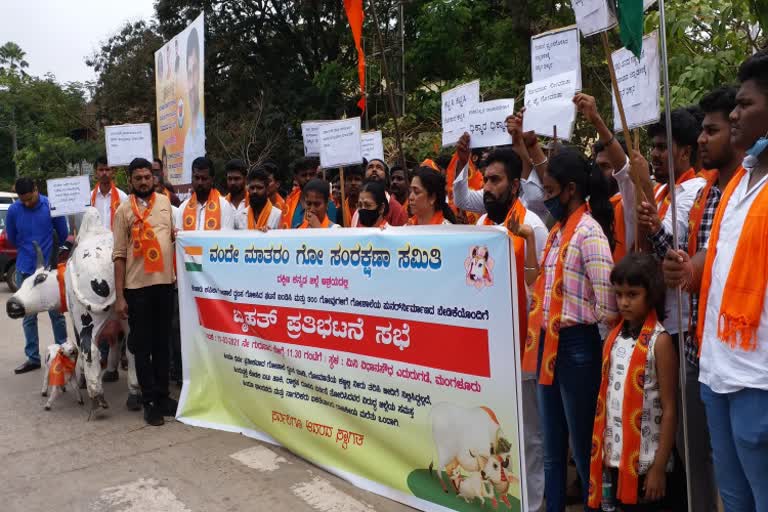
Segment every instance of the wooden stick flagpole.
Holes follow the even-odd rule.
[[[341,196],[342,208],[342,222],[346,225],[348,215],[348,209],[346,197],[345,188],[344,167],[339,167],[339,174],[340,184],[339,182]],[[344,227],[352,227],[344,225]]]

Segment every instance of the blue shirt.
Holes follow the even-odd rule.
[[[49,262],[54,240],[54,229],[58,236],[59,244],[64,244],[69,234],[65,217],[52,218],[48,198],[40,193],[38,203],[32,208],[27,208],[18,200],[9,207],[6,219],[6,233],[8,241],[18,249],[16,264],[17,271],[23,274],[32,274],[36,269],[36,254],[33,242],[37,242],[40,246],[47,266]]]
[[[294,229],[301,225],[304,220],[304,208],[300,201],[296,207],[293,218],[291,224],[291,228]],[[329,200],[327,208],[327,215],[332,222],[337,220],[337,210],[335,204]]]

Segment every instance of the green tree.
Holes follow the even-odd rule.
[[[23,70],[29,66],[29,65],[25,58],[26,54],[15,42],[6,42],[0,49],[0,72],[15,74],[15,73],[19,72],[23,75],[27,73]]]

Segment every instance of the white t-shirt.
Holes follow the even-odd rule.
[[[727,205],[721,223],[716,255],[712,265],[711,282],[706,306],[700,363],[700,382],[706,385],[715,393],[732,393],[745,388],[768,390],[768,288],[765,293],[759,325],[757,331],[757,346],[755,351],[745,351],[738,347],[732,348],[718,337],[718,319],[725,287],[745,220],[754,201],[765,186],[768,176],[765,176],[748,192],[749,172],[741,179]],[[765,254],[753,256],[757,258],[767,258]]]
[[[235,229],[235,210],[222,194],[219,199],[219,203],[221,211],[221,225],[220,230],[231,230]],[[196,208],[196,225],[195,230],[204,230],[205,216],[205,208],[208,202],[201,204],[198,200]],[[183,218],[184,212],[189,202],[189,198],[180,205],[175,222],[178,228],[183,230]]]
[[[248,230],[248,216],[250,213],[250,208],[246,207],[245,209],[238,210],[235,214],[235,230]],[[276,206],[272,205],[270,213],[267,222],[267,227],[270,229],[280,229],[280,222],[282,218],[282,211]]]
[[[111,231],[112,227],[111,224],[112,220],[111,211],[111,190],[108,191],[106,195],[102,194],[99,186],[95,188],[96,193],[93,206],[98,210],[103,226]],[[117,190],[121,204],[129,199],[127,194],[117,187]]]

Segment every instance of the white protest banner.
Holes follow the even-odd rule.
[[[514,114],[514,99],[500,99],[479,103],[468,111],[468,131],[471,137],[470,148],[477,148],[512,144],[512,138],[507,130],[505,121],[508,116]]]
[[[176,417],[185,424],[239,433],[281,446],[359,487],[427,512],[494,511],[489,504],[467,503],[444,473],[456,457],[476,462],[469,477],[488,487],[482,494],[498,500],[497,512],[526,511],[523,441],[518,303],[514,256],[506,229],[470,226],[429,226],[392,229],[340,229],[274,230],[267,233],[184,231],[177,237],[176,252],[184,381]],[[365,507],[329,507],[328,511],[372,510]]]
[[[643,3],[643,10],[646,11],[654,4],[655,4],[657,0],[644,0]]]
[[[91,193],[89,179],[87,175],[62,178],[50,179],[46,181],[48,194],[47,195],[50,205],[51,217],[57,217],[72,215],[84,212],[91,204]]]
[[[532,82],[537,82],[567,71],[575,70],[577,74],[576,90],[581,90],[582,86],[581,81],[580,42],[579,29],[575,26],[570,26],[536,35],[531,38],[531,58]]]
[[[318,157],[320,154],[320,144],[319,133],[320,127],[325,121],[304,121],[301,125],[305,156],[310,157]]]
[[[585,37],[609,30],[617,25],[617,20],[612,3],[605,0],[572,0],[571,2],[575,14],[577,26]]]
[[[442,127],[442,145],[446,146],[455,144],[464,132],[468,131],[468,110],[479,102],[479,79],[475,81],[459,86],[447,91],[443,92],[441,97],[442,103],[441,111]]]
[[[557,139],[570,140],[575,120],[576,109],[573,100],[576,90],[576,71],[569,71],[544,80],[526,85],[525,94],[525,104],[526,110],[523,125],[524,131],[534,131],[538,135],[550,137],[554,137],[553,126],[557,126]]]
[[[369,161],[372,159],[384,160],[383,140],[381,131],[372,131],[368,132],[361,133],[361,149],[362,157]]]
[[[144,158],[152,162],[153,154],[151,128],[150,124],[145,123],[143,124],[132,124],[105,126],[105,139],[107,158],[109,166],[127,166],[135,158]]]
[[[657,122],[660,117],[660,101],[659,94],[660,84],[658,32],[654,31],[643,38],[642,52],[640,61],[628,50],[623,48],[612,54],[618,84],[629,129],[632,129]],[[616,132],[622,129],[619,112],[613,95],[614,128]]]
[[[320,160],[322,168],[333,168],[362,163],[361,144],[361,125],[359,117],[322,123],[319,130],[320,150]]]

